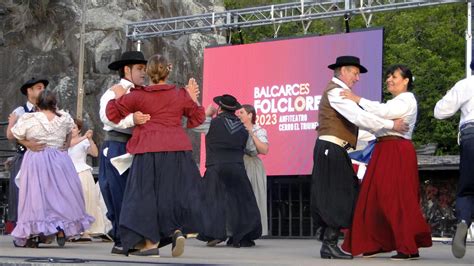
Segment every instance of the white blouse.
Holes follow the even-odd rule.
[[[35,139],[40,143],[44,143],[48,147],[55,148],[59,148],[63,147],[67,136],[71,131],[74,125],[73,120],[69,114],[61,110],[57,112],[62,116],[57,116],[50,121],[48,119],[46,115],[42,112],[26,113],[20,117],[11,130],[16,139],[22,140],[26,139],[28,140]]]
[[[341,96],[341,92],[347,89],[351,90],[346,84],[333,76],[332,81],[341,87],[339,88],[334,88],[328,92],[328,99],[332,108],[333,108],[339,113],[352,123],[359,127],[363,129],[371,132],[375,132],[384,129],[393,129],[394,123],[392,120],[384,119],[362,109],[352,100],[346,99]]]
[[[409,92],[405,92],[398,95],[385,103],[381,103],[376,101],[372,101],[362,98],[358,104],[367,111],[378,116],[382,118],[391,120],[399,118],[402,118],[404,122],[409,125],[409,130],[404,134],[394,131],[390,129],[382,129],[373,133],[378,137],[389,135],[395,135],[403,137],[406,139],[411,139],[416,122],[417,114],[417,102],[415,97],[413,93]]]
[[[254,124],[252,129],[253,133],[260,141],[268,144],[268,142],[267,131],[263,128],[256,124]],[[253,138],[249,136],[246,146],[245,151],[245,153],[251,156],[257,156],[258,152],[254,140],[253,142]]]
[[[86,162],[89,146],[90,148],[90,143],[88,139],[85,139],[73,146],[68,149],[68,153],[72,160],[76,169],[77,173],[79,173],[83,171],[90,170],[93,168],[86,163]]]

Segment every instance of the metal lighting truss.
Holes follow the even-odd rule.
[[[365,22],[369,27],[372,13],[405,9],[419,7],[424,7],[451,3],[468,2],[465,0],[442,0],[426,1],[404,0],[359,0],[303,1],[289,3],[248,8],[209,13],[196,15],[167,18],[144,21],[128,24],[126,26],[126,36],[133,40],[140,40],[155,37],[161,37],[184,34],[213,32],[218,33],[228,30],[239,29],[267,25],[273,25],[276,38],[280,24],[288,22],[301,22],[305,33],[313,20],[327,18],[345,16],[346,19],[353,15],[360,14],[364,17]]]

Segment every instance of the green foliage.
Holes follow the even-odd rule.
[[[385,31],[384,54],[384,68],[395,63],[401,63],[407,65],[412,71],[415,77],[413,93],[418,97],[418,120],[413,139],[417,146],[433,142],[438,143],[437,154],[455,154],[459,152],[457,141],[457,130],[459,118],[459,114],[447,120],[440,121],[433,117],[433,110],[436,103],[456,82],[465,77],[465,32],[467,25],[467,5],[462,4],[449,4],[432,7],[381,13],[374,13],[371,27],[384,27]],[[341,32],[345,29],[343,17],[312,21],[307,34],[327,34]],[[243,37],[245,44],[273,38],[273,26],[263,26],[242,30]],[[263,5],[274,4],[290,1],[250,0],[224,0],[227,10]],[[282,24],[277,37],[300,36],[304,34],[302,24],[297,22]],[[365,28],[365,23],[361,15],[353,16],[350,22],[351,30]],[[236,33],[233,34],[233,42],[240,43]]]
[[[447,5],[435,7],[407,11],[394,12],[378,15],[374,19],[374,25],[384,26],[385,30],[384,59],[384,66],[399,63],[408,64],[415,76],[415,86],[413,91],[417,97],[419,114],[417,126],[413,139],[417,145],[435,142],[439,144],[437,154],[449,154],[458,153],[457,138],[457,126],[459,119],[459,115],[445,121],[436,120],[433,116],[433,110],[436,103],[458,80],[464,77],[465,51],[465,30],[467,18],[465,5]]]

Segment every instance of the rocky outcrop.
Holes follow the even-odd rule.
[[[2,95],[0,99],[1,121],[5,121],[13,108],[24,102],[24,98],[18,90],[22,83],[32,77],[47,77],[50,82],[48,89],[55,91],[60,99],[61,107],[68,110],[75,116],[76,109],[80,32],[82,17],[82,1],[76,0],[38,0],[22,1],[6,0],[0,4],[0,83],[2,87]],[[117,74],[110,71],[107,66],[110,62],[118,58],[123,51],[135,48],[135,44],[125,36],[125,24],[133,22],[169,17],[204,13],[224,10],[222,0],[185,0],[181,1],[165,0],[88,0],[86,18],[84,87],[85,91],[83,116],[88,127],[95,129],[97,141],[102,140],[101,124],[98,117],[99,99],[104,91],[118,80]],[[188,78],[194,77],[202,84],[203,49],[207,46],[224,42],[225,38],[212,35],[191,34],[182,36],[148,39],[143,41],[142,50],[146,57],[156,53],[161,53],[168,57],[174,66],[170,81],[182,85],[186,84]]]

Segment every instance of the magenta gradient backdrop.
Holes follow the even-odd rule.
[[[243,104],[255,104],[254,88],[266,86],[309,83],[310,92],[307,96],[321,95],[332,75],[332,71],[326,67],[335,62],[336,57],[343,55],[355,55],[361,59],[361,64],[368,68],[368,73],[361,75],[361,80],[356,84],[354,91],[358,94],[369,99],[381,100],[383,45],[383,29],[371,30],[351,33],[280,40],[242,45],[225,46],[206,48],[204,52],[204,62],[203,89],[202,94],[204,108],[213,102],[213,97],[224,94],[232,94]],[[267,131],[270,144],[270,151],[268,155],[260,156],[263,161],[268,175],[304,175],[311,174],[313,162],[312,157],[313,149],[317,135],[316,130],[305,130],[279,131],[280,123],[266,125],[262,125]],[[300,112],[284,113],[280,112],[269,115],[275,115],[278,121],[282,116],[299,114],[306,115],[308,123],[317,122],[318,110],[309,110]],[[205,141],[203,135],[201,145],[201,170],[204,171],[205,159]],[[297,96],[283,97],[270,98],[277,102],[279,98],[290,98],[294,101]],[[257,111],[257,116],[262,114]]]

